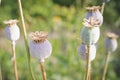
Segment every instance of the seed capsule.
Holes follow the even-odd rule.
[[[7,38],[8,39],[12,41],[14,41],[18,40],[20,36],[20,32],[19,28],[16,23],[19,21],[17,20],[7,20],[9,21],[4,21],[4,24],[7,24],[7,27],[5,29],[5,34]]]
[[[87,28],[88,27],[83,27],[81,32],[81,36],[83,43],[90,45],[88,44],[93,44],[97,43],[97,42],[99,39],[100,33],[100,29],[97,27],[95,27],[91,29]]]
[[[37,59],[41,61],[39,62],[41,62],[45,61],[43,60],[49,57],[51,55],[52,51],[52,47],[50,42],[46,39],[48,35],[48,34],[44,32],[40,32],[36,31],[35,33],[31,33],[30,37],[31,36],[32,37],[32,41],[30,43],[30,47],[29,45],[30,49],[30,52],[31,56],[32,56]]]
[[[78,49],[78,54],[79,52],[80,57],[82,60],[86,60],[87,58],[88,49],[87,51],[87,45],[83,44],[81,44]],[[92,62],[95,58],[96,54],[96,46],[94,45],[90,45],[90,59]]]
[[[118,44],[117,45],[117,40],[118,36],[115,34],[111,32],[107,32],[107,38],[105,38],[104,44],[106,51],[110,52],[114,52],[117,48]]]
[[[99,25],[100,27],[102,25],[103,21],[103,17],[99,10],[101,8],[98,6],[91,6],[93,7],[88,7],[86,8],[88,11],[86,15],[86,19],[89,19],[89,17],[93,17],[94,19],[98,19]]]
[[[97,28],[97,21],[92,18],[88,20],[84,20],[84,26],[81,31],[81,35],[80,33],[81,37],[81,38],[83,42],[84,43],[88,45],[94,44],[97,43],[98,39],[99,41],[100,34],[100,30],[98,26]]]

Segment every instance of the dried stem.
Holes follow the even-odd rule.
[[[21,0],[18,0],[19,9],[20,13],[21,20],[22,22],[23,34],[26,48],[27,52],[28,63],[29,69],[32,79],[33,80],[35,80],[32,70],[30,60],[30,55],[28,42],[27,38],[27,34],[25,24],[23,13],[21,2]]]
[[[89,68],[90,72],[88,79],[89,80],[91,79],[91,61],[90,64],[90,70]]]
[[[107,71],[109,59],[110,53],[108,52],[106,57],[104,69],[103,73],[102,80],[105,80]]]
[[[15,45],[15,41],[12,41],[12,48],[13,60],[14,70],[15,80],[18,80],[18,76],[17,67],[16,58]]]
[[[43,80],[47,80],[46,73],[44,65],[44,62],[41,62],[40,65],[42,73],[43,79]]]
[[[90,71],[91,67],[90,54],[90,45],[88,45],[87,48],[88,50],[87,59],[86,72],[85,80],[90,80]]]
[[[0,80],[2,80],[2,76],[1,67],[1,63],[0,65]]]
[[[101,8],[101,14],[103,15],[104,10],[105,6],[105,2],[103,2]]]

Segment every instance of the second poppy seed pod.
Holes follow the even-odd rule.
[[[117,40],[115,39],[105,38],[104,44],[105,48],[108,52],[114,52],[117,48]]]
[[[94,27],[90,29],[91,28],[83,27],[81,33],[81,38],[83,42],[84,43],[88,45],[90,44],[94,44],[98,42],[97,41],[99,40],[100,33],[100,31],[99,27]]]
[[[81,37],[81,38],[83,42],[84,43],[88,45],[94,44],[97,43],[98,40],[100,36],[100,30],[98,26],[98,21],[97,20],[92,18],[91,16],[89,19],[84,19],[84,23],[83,21],[84,26],[81,31],[81,35],[80,33]]]
[[[87,58],[88,48],[87,50],[87,45],[83,44],[81,44],[78,49],[78,53],[79,53],[81,59],[86,60]],[[94,45],[90,45],[90,59],[91,61],[95,59],[96,53],[96,46]]]
[[[16,20],[7,20],[9,21],[4,21],[4,23],[8,25],[7,26],[5,29],[5,34],[7,38],[8,39],[12,41],[14,41],[18,40],[20,36],[20,32],[19,28],[16,23],[19,21]]]
[[[47,34],[43,32],[39,32],[37,31],[34,33],[32,33],[32,41],[30,43],[30,47],[29,45],[30,51],[31,56],[32,56],[37,59],[41,61],[39,62],[44,62],[44,59],[48,58],[51,54],[52,52],[52,46],[50,42],[46,39]]]
[[[89,17],[93,17],[93,18],[98,20],[99,24],[99,26],[101,26],[103,22],[103,17],[99,10],[101,8],[98,6],[91,6],[93,7],[88,7],[86,8],[88,11],[86,15],[86,18],[89,19]]]
[[[110,32],[106,32],[106,37],[104,43],[105,48],[107,51],[108,52],[112,52],[116,50],[117,48],[117,41],[118,35],[114,33],[109,31]]]

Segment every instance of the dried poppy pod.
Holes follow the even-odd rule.
[[[88,19],[84,19],[84,23],[83,21],[84,26],[81,31],[81,35],[80,33],[81,37],[81,38],[83,42],[84,43],[88,45],[94,44],[97,43],[98,40],[100,36],[100,30],[98,26],[98,20],[95,19],[91,17],[87,20]]]
[[[18,40],[20,36],[20,32],[19,28],[16,23],[19,21],[17,20],[7,20],[9,21],[4,21],[4,24],[7,24],[7,27],[5,29],[5,34],[7,38],[8,39],[12,41],[14,41]]]
[[[86,45],[82,43],[79,47],[78,50],[78,54],[79,52],[80,57],[82,60],[86,60],[87,58],[88,48],[87,50],[87,45]],[[95,59],[96,55],[96,46],[94,45],[90,45],[90,61],[93,61]]]
[[[107,36],[104,41],[104,45],[107,52],[114,52],[117,48],[118,44],[117,43],[118,34],[117,36],[116,34],[111,32],[107,32],[106,35]]]
[[[52,47],[50,42],[46,39],[48,35],[47,33],[41,31],[41,32],[36,31],[36,32],[33,33],[33,31],[30,35],[30,36],[32,39],[30,43],[29,49],[30,47],[30,53],[32,57],[33,55],[33,57],[38,59],[39,60],[41,61],[39,62],[44,62],[44,59],[49,57],[51,55],[52,51]]]
[[[91,7],[86,7],[87,12],[88,11],[86,15],[86,19],[89,19],[89,17],[93,17],[93,18],[98,20],[99,24],[99,26],[101,26],[103,22],[103,17],[99,10],[101,8],[98,6],[93,6]]]
[[[20,35],[20,31],[19,28],[16,23],[19,21],[17,20],[7,20],[9,21],[4,21],[4,24],[7,24],[7,27],[5,29],[5,34],[8,40],[9,39],[11,41],[12,47],[12,53],[13,57],[12,60],[13,58],[14,71],[15,79],[18,80],[17,66],[16,63],[17,65],[16,58],[15,44],[16,46],[15,41],[19,39]]]

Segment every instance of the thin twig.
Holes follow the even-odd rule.
[[[15,45],[15,41],[12,41],[12,48],[13,60],[14,70],[15,80],[18,80],[18,76],[17,67],[16,58]]]
[[[90,46],[88,44],[87,49],[88,50],[87,57],[87,62],[86,69],[86,73],[85,80],[90,80],[90,70],[91,66],[90,57]]]
[[[103,2],[101,8],[101,14],[103,15],[104,10],[105,6],[105,2]]]
[[[107,71],[109,59],[110,53],[108,52],[106,57],[104,69],[103,73],[102,80],[105,80]]]
[[[43,80],[47,80],[46,73],[44,65],[44,62],[41,62],[40,65],[42,73],[43,79]]]
[[[28,44],[27,35],[25,23],[23,13],[21,2],[21,0],[18,0],[19,9],[20,13],[21,20],[22,22],[23,34],[26,48],[27,52],[28,64],[30,72],[32,79],[33,80],[35,80],[32,70],[31,65],[30,61],[31,63],[30,58],[29,45]]]

